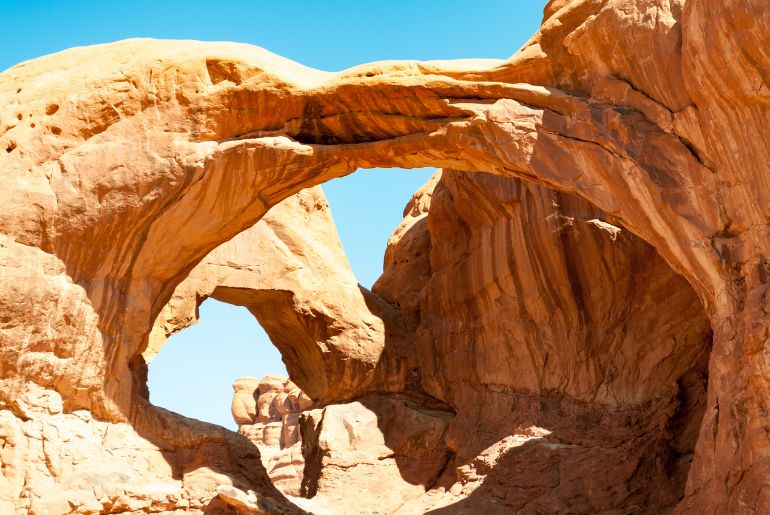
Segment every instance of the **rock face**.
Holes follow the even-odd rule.
[[[259,380],[252,378],[240,378],[234,384],[234,394],[232,408],[233,417],[239,426],[239,433],[245,436],[258,447],[264,465],[274,485],[286,495],[299,496],[305,462],[302,454],[299,424],[300,413],[313,405],[313,401],[287,378],[275,376],[267,376]]]
[[[707,367],[712,335],[706,314],[692,289],[643,241],[614,225],[616,221],[579,199],[514,179],[446,170],[414,197],[405,222],[390,241],[389,256],[401,256],[406,249],[428,249],[408,264],[393,259],[373,290],[398,306],[414,295],[391,286],[392,275],[430,277],[418,296],[415,335],[422,384],[428,394],[448,404],[454,413],[445,441],[454,458],[443,485],[448,492],[441,499],[437,491],[430,494],[430,503],[453,504],[452,510],[496,512],[598,512],[643,506],[653,513],[670,509],[682,496],[705,403]],[[415,210],[426,214],[414,221]]]
[[[303,450],[306,462],[302,484],[302,494],[312,500],[301,504],[316,513],[369,513],[386,514],[393,513],[432,488],[448,463],[451,455],[443,440],[452,414],[441,410],[429,410],[407,398],[369,395],[356,402],[332,405],[303,413],[301,419]]]
[[[304,190],[276,205],[254,226],[242,232],[207,255],[175,290],[170,300],[155,320],[147,348],[142,355],[150,360],[169,336],[196,322],[198,306],[208,297],[248,308],[284,356],[288,371],[295,380],[308,385],[304,390],[314,399],[324,400],[363,390],[372,382],[372,373],[385,348],[385,321],[396,318],[396,311],[380,300],[382,313],[368,305],[379,301],[366,290],[359,287],[338,237],[325,196],[319,187]],[[356,356],[356,359],[341,360],[339,356]]]
[[[415,198],[387,253],[387,268],[374,293],[361,290],[335,260],[323,266],[323,248],[337,241],[323,232],[305,255],[299,245],[270,250],[271,266],[236,279],[191,280],[190,291],[250,306],[281,351],[293,381],[313,398],[332,425],[358,419],[372,447],[327,435],[309,416],[305,476],[321,501],[350,480],[338,472],[348,452],[359,452],[362,465],[403,446],[383,427],[379,436],[360,407],[375,398],[386,418],[415,412],[413,432],[424,445],[405,445],[421,465],[395,466],[407,484],[413,470],[424,493],[398,508],[403,512],[611,511],[761,513],[770,511],[770,382],[770,162],[770,88],[770,12],[763,0],[552,0],[545,8],[542,28],[507,61],[383,62],[334,73],[317,72],[248,45],[138,40],[67,51],[18,65],[0,75],[0,362],[1,512],[298,511],[270,482],[255,447],[244,437],[152,407],[147,400],[145,355],[178,323],[161,314],[180,286],[213,251],[241,255],[238,245],[216,251],[299,191],[363,167],[433,166],[446,171]],[[282,228],[295,228],[313,203],[296,197]],[[274,241],[313,240],[285,229]],[[294,261],[310,272],[284,278]],[[442,438],[438,433],[429,416],[447,423]]]
[[[444,442],[447,428],[453,414],[440,410],[432,411],[404,396],[367,395],[359,401],[311,409],[313,402],[289,380],[279,376],[266,376],[260,380],[244,377],[235,381],[232,408],[233,417],[239,425],[239,432],[257,446],[268,474],[276,487],[288,496],[299,497],[293,500],[314,513],[393,513],[431,488],[445,469],[452,455]]]

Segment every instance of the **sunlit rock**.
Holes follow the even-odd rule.
[[[336,73],[318,72],[251,46],[229,43],[134,40],[69,50],[20,64],[0,74],[0,430],[1,440],[0,509],[13,512],[64,513],[244,510],[291,513],[300,509],[273,486],[254,445],[242,436],[149,405],[145,358],[154,324],[181,285],[211,253],[242,252],[231,243],[284,201],[299,203],[273,225],[281,234],[265,241],[297,243],[265,266],[274,281],[265,291],[245,277],[202,293],[251,308],[282,353],[292,380],[323,409],[346,411],[365,398],[403,399],[419,413],[441,412],[448,428],[433,450],[454,453],[437,480],[399,510],[504,513],[515,511],[764,513],[770,511],[768,449],[770,236],[769,89],[770,12],[765,1],[554,0],[546,6],[542,28],[507,61],[379,62]],[[388,267],[374,294],[359,288],[340,262],[332,228],[304,216],[317,202],[302,204],[302,190],[366,167],[444,168],[430,195],[422,190],[388,250]],[[292,389],[278,406],[241,403],[243,419],[282,413]],[[270,442],[284,437],[283,421]]]

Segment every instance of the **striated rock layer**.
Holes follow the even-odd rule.
[[[415,196],[405,222],[390,241],[386,271],[373,290],[398,306],[415,297],[392,283],[389,277],[429,276],[419,295],[414,338],[422,384],[428,394],[449,404],[454,414],[444,439],[454,459],[439,484],[448,492],[432,491],[426,503],[452,506],[450,512],[577,512],[628,511],[644,505],[646,511],[661,512],[674,506],[682,497],[704,408],[711,332],[706,314],[692,289],[645,242],[609,222],[617,222],[579,199],[515,179],[445,170],[438,181],[431,181]],[[400,261],[403,249],[426,249],[409,262]]]
[[[770,162],[770,88],[770,14],[763,0],[553,0],[545,7],[543,27],[507,61],[383,62],[334,73],[317,72],[248,45],[140,40],[74,49],[18,65],[0,74],[0,401],[3,440],[0,509],[45,513],[216,509],[294,511],[269,481],[255,448],[243,437],[154,408],[147,402],[144,357],[155,321],[185,277],[213,250],[255,224],[272,207],[303,189],[364,167],[433,166],[446,169],[423,216],[419,198],[388,252],[389,269],[373,295],[345,282],[331,288],[341,318],[319,316],[290,291],[275,307],[292,336],[277,341],[295,383],[323,405],[375,396],[453,415],[443,441],[455,456],[430,492],[414,500],[455,512],[474,509],[720,512],[770,512],[770,382]],[[114,470],[115,459],[149,465],[162,493],[124,481],[126,488],[93,488],[90,463]],[[540,185],[525,187],[512,176]]]
[[[323,401],[363,389],[372,381],[372,371],[383,355],[385,344],[384,324],[398,317],[395,310],[358,285],[340,243],[325,196],[319,187],[304,190],[278,204],[255,225],[239,234],[207,255],[178,286],[170,300],[155,320],[148,345],[142,356],[149,360],[161,347],[167,337],[198,321],[197,309],[205,299],[211,297],[221,301],[245,307],[254,315],[283,356],[289,373],[312,398]],[[378,302],[381,307],[378,311],[369,305]],[[398,376],[388,380],[398,384]]]

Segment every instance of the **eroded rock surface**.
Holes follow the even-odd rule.
[[[245,307],[254,315],[283,356],[288,371],[295,380],[303,384],[308,395],[322,401],[350,397],[352,393],[366,390],[373,380],[375,366],[382,357],[385,346],[384,320],[395,317],[395,310],[381,302],[383,313],[370,307],[372,294],[359,286],[342,248],[325,196],[319,187],[305,189],[276,205],[257,223],[207,255],[179,285],[155,321],[148,346],[143,355],[148,359],[158,351],[168,336],[196,322],[198,306],[208,297]],[[398,384],[398,373],[389,380]]]
[[[245,436],[259,448],[263,464],[274,485],[285,494],[293,496],[300,496],[305,461],[302,452],[302,442],[299,424],[300,413],[312,407],[313,401],[293,383],[287,378],[276,376],[267,376],[259,380],[252,378],[241,378],[234,383],[234,394],[232,406],[233,416],[239,427],[239,433]]]
[[[389,243],[387,269],[373,290],[396,305],[415,304],[414,293],[398,287],[411,275],[430,278],[418,295],[415,340],[422,386],[429,395],[446,403],[454,412],[445,441],[455,458],[442,485],[447,493],[430,492],[428,503],[446,504],[451,513],[478,510],[490,513],[629,510],[638,505],[657,512],[672,508],[682,496],[705,403],[707,365],[711,344],[710,324],[694,291],[644,242],[613,224],[617,221],[579,199],[514,179],[446,170],[417,193],[407,209],[406,219]],[[405,249],[421,249],[410,262],[398,261]]]
[[[414,500],[458,512],[476,507],[550,511],[592,509],[721,513],[770,511],[768,375],[770,358],[770,166],[768,162],[770,105],[770,13],[764,0],[553,0],[546,6],[542,28],[507,61],[383,62],[334,73],[317,72],[248,45],[140,40],[74,49],[18,65],[0,74],[0,401],[3,420],[2,507],[22,511],[64,495],[70,512],[111,511],[86,483],[88,464],[113,460],[112,450],[124,447],[144,456],[163,492],[181,485],[192,512],[213,501],[234,510],[296,510],[272,485],[248,439],[159,410],[147,401],[144,357],[154,323],[179,285],[210,252],[253,225],[277,204],[302,190],[363,167],[430,166],[446,169],[427,209],[417,206],[388,261],[401,270],[379,284],[382,298],[346,283],[334,290],[358,307],[330,318],[286,292],[275,315],[295,328],[280,347],[294,382],[324,406],[382,395],[393,401],[403,395],[418,409],[454,413],[443,442],[457,457],[431,491]],[[166,510],[166,496],[138,487],[103,495],[130,511]],[[127,442],[88,447],[89,461],[81,461],[76,437],[90,422],[96,432],[128,429]],[[509,178],[522,178],[562,192],[538,192]],[[428,282],[419,291],[402,278],[409,273]],[[45,452],[56,447],[65,458],[61,467]],[[71,428],[38,436],[60,421]],[[363,344],[336,335],[363,335]],[[713,352],[708,351],[708,324],[713,332]],[[482,171],[502,178],[459,174]]]
[[[383,274],[373,290],[401,310],[411,331],[420,385],[433,402],[394,395],[364,395],[359,402],[331,405],[303,413],[305,472],[298,472],[296,449],[284,450],[295,441],[295,419],[288,420],[286,383],[269,379],[237,381],[233,414],[242,425],[241,432],[290,466],[292,480],[303,479],[301,506],[318,513],[418,513],[440,507],[451,512],[570,511],[592,512],[644,508],[658,513],[671,509],[682,496],[704,408],[711,332],[704,310],[692,289],[644,242],[613,224],[612,218],[576,198],[514,179],[446,170],[432,178],[407,205],[404,220],[390,240]]]
[[[444,439],[451,413],[437,410],[428,410],[409,399],[392,396],[367,396],[356,402],[330,405],[323,408],[304,412],[301,417],[303,446],[306,464],[301,493],[313,501],[300,503],[315,513],[361,513],[384,514],[394,513],[409,501],[417,498],[433,487],[452,456],[444,443]]]

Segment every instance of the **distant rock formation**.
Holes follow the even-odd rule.
[[[765,0],[551,0],[545,8],[542,28],[507,61],[379,62],[335,73],[315,71],[251,46],[228,43],[134,40],[70,50],[17,65],[0,76],[0,513],[300,513],[368,504],[371,513],[586,512],[770,513],[770,381],[770,130],[770,11]],[[208,296],[249,308],[282,354],[292,381],[317,403],[301,420],[304,466],[300,497],[287,498],[272,484],[256,446],[244,436],[151,406],[146,385],[146,361],[169,334],[195,321],[195,308]],[[306,189],[365,167],[438,167],[444,171],[415,196],[389,244],[383,276],[370,293],[351,274],[320,191]],[[242,397],[235,409],[243,421],[259,411]],[[275,441],[265,420],[261,438]]]
[[[305,463],[302,453],[302,442],[299,427],[299,417],[301,412],[310,408],[314,402],[287,378],[276,376],[265,376],[260,380],[248,377],[239,378],[233,385],[234,391],[232,406],[233,417],[239,427],[239,433],[246,437],[258,447],[261,455],[262,461],[274,485],[285,494],[293,496],[300,496],[303,472]]]

